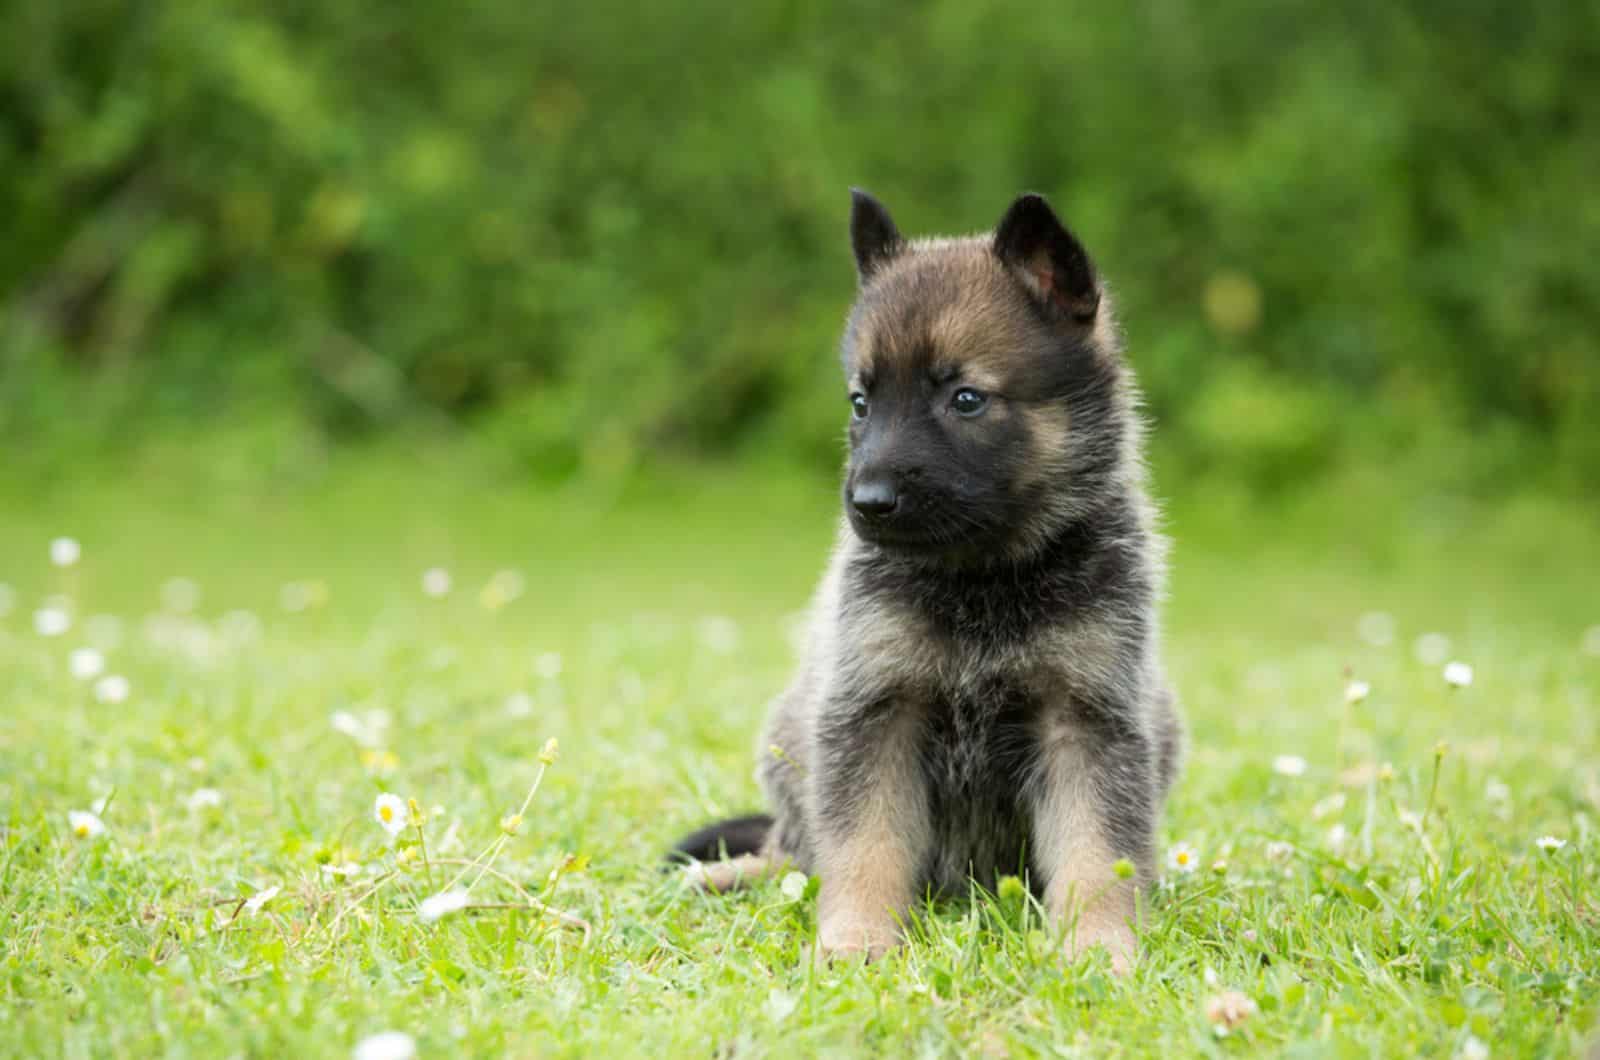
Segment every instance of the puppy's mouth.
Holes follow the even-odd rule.
[[[903,518],[866,516],[852,510],[848,513],[851,524],[858,537],[885,550],[916,555],[931,555],[966,548],[970,543],[969,539],[952,528],[933,527],[919,521],[915,522]]]

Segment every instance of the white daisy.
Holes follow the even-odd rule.
[[[1304,758],[1296,755],[1278,755],[1273,762],[1273,769],[1275,773],[1288,777],[1298,777],[1305,774],[1308,764]]]
[[[362,1039],[355,1047],[352,1054],[352,1060],[414,1060],[417,1054],[415,1041],[410,1035],[399,1031],[385,1031]]]
[[[359,741],[366,735],[365,726],[355,714],[346,710],[340,710],[332,713],[329,719],[331,727],[336,731]]]
[[[799,998],[794,994],[775,987],[770,990],[764,1009],[766,1016],[775,1023],[781,1022],[789,1017],[798,1006]]]
[[[808,879],[805,874],[798,872],[790,872],[783,877],[780,886],[781,893],[791,902],[801,900],[804,896],[808,883]]]
[[[468,905],[470,900],[467,891],[455,889],[431,896],[423,900],[418,907],[419,918],[426,922],[436,921],[443,917],[460,911]]]
[[[377,796],[374,809],[374,816],[378,823],[392,836],[399,835],[408,825],[408,816],[406,802],[396,795],[386,792]]]
[[[340,878],[349,878],[360,874],[362,867],[358,862],[348,861],[340,864],[326,864],[321,867],[322,874]]]
[[[1457,1055],[1462,1060],[1488,1060],[1489,1050],[1486,1044],[1475,1036],[1470,1034],[1463,1042]]]
[[[362,747],[373,748],[380,745],[392,720],[387,711],[380,709],[366,710],[361,716],[349,710],[337,710],[329,716],[330,726],[336,731],[350,738]]]
[[[128,698],[131,688],[129,680],[124,676],[117,674],[109,674],[96,681],[94,688],[95,698],[102,703],[109,704],[120,704]]]
[[[1485,796],[1488,801],[1496,803],[1505,803],[1511,800],[1511,790],[1509,786],[1498,778],[1490,778],[1485,787]]]
[[[1469,664],[1459,661],[1453,661],[1445,665],[1443,672],[1444,680],[1451,686],[1460,688],[1470,686],[1473,682],[1474,676],[1473,669]]]
[[[1558,837],[1550,835],[1540,836],[1536,841],[1536,845],[1542,850],[1548,852],[1553,852],[1561,850],[1567,845],[1567,841]]]
[[[280,893],[281,889],[277,884],[260,890],[244,903],[244,911],[249,915],[256,915],[269,902]]]
[[[1328,831],[1326,837],[1326,845],[1335,852],[1341,851],[1348,841],[1349,835],[1347,828],[1341,823],[1332,826]]]
[[[449,594],[452,584],[451,576],[447,569],[437,568],[426,569],[421,578],[422,590],[428,597],[441,598]]]
[[[1314,803],[1310,810],[1313,819],[1319,820],[1332,814],[1342,811],[1346,803],[1346,798],[1343,792],[1336,792]]]
[[[1168,868],[1179,873],[1189,874],[1195,871],[1199,863],[1199,857],[1194,847],[1187,843],[1178,843],[1169,849],[1166,860]]]
[[[53,539],[50,543],[49,548],[50,561],[56,566],[64,568],[73,566],[77,563],[81,555],[81,547],[79,542],[73,538],[64,536]]]
[[[192,811],[201,811],[220,807],[223,800],[221,792],[217,789],[209,787],[202,787],[191,793],[186,800],[186,807]]]
[[[1265,854],[1268,860],[1274,862],[1283,862],[1293,858],[1294,848],[1291,843],[1284,841],[1270,841],[1265,848]]]
[[[1358,620],[1357,627],[1358,635],[1367,643],[1375,647],[1386,647],[1393,643],[1396,633],[1396,623],[1393,616],[1383,611],[1373,611],[1363,614]]]
[[[1358,680],[1353,680],[1347,683],[1344,695],[1347,703],[1353,705],[1361,703],[1369,697],[1371,690],[1369,682]]]
[[[74,810],[69,812],[68,817],[71,830],[76,837],[83,839],[92,839],[101,836],[106,830],[106,826],[99,816],[91,812]]]
[[[33,617],[36,634],[45,637],[54,637],[63,635],[71,629],[71,616],[64,608],[48,606],[36,610]]]
[[[103,672],[105,664],[104,656],[95,648],[80,648],[72,651],[68,657],[69,671],[74,678],[81,681],[91,680]]]
[[[1418,637],[1414,645],[1414,655],[1418,662],[1427,666],[1436,666],[1445,663],[1450,651],[1451,640],[1442,633],[1426,633]]]

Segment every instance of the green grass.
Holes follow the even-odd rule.
[[[1137,970],[1118,981],[1098,963],[1066,964],[1034,910],[1010,893],[921,910],[912,945],[874,966],[812,966],[813,897],[791,900],[777,884],[726,898],[691,893],[656,869],[661,850],[679,831],[758,802],[750,755],[766,700],[786,679],[789,629],[825,556],[834,505],[830,485],[765,468],[709,469],[627,489],[530,492],[454,458],[345,457],[309,482],[246,486],[139,465],[51,490],[0,486],[0,578],[14,593],[0,632],[0,1035],[9,1055],[348,1055],[358,1039],[389,1028],[413,1034],[423,1055],[1199,1055],[1261,1050],[1306,1055],[1457,1055],[1475,1038],[1494,1056],[1577,1055],[1591,1033],[1599,967],[1600,659],[1583,645],[1600,612],[1594,515],[1526,499],[1488,509],[1387,488],[1376,474],[1264,506],[1210,483],[1185,483],[1169,522],[1176,543],[1167,650],[1192,728],[1192,751],[1163,823],[1163,843],[1192,843],[1204,867],[1150,893]],[[537,778],[548,738],[561,745],[518,829],[471,895],[485,907],[537,900],[553,911],[487,907],[424,923],[416,907],[456,870],[434,859],[472,859],[492,843]],[[402,868],[372,809],[385,790],[428,808],[427,853]],[[133,690],[124,704],[101,704],[65,661],[93,633]],[[1413,649],[1422,632],[1444,633],[1477,680],[1455,691]],[[1250,996],[1258,1010],[1226,1038],[1206,1020],[1207,1001],[1228,988]],[[71,598],[75,627],[59,639],[36,636],[30,613],[55,592]],[[391,718],[372,755],[329,723],[339,710]],[[502,567],[522,572],[526,592],[498,610],[484,607],[479,590]],[[196,611],[163,616],[162,584],[180,576],[201,587]],[[74,838],[66,815],[108,795],[103,837]],[[48,565],[47,541],[59,533],[82,539],[83,559],[64,571]],[[1390,614],[1395,642],[1377,646],[1356,635],[1362,614]],[[427,599],[418,579],[432,565],[451,570],[454,592]],[[313,581],[316,607],[283,611],[280,588]],[[1346,671],[1372,684],[1371,698],[1345,711]],[[240,902],[270,885],[282,890],[253,916]],[[1304,757],[1303,776],[1275,773],[1277,755]],[[221,792],[218,808],[189,808],[200,787]],[[349,880],[322,871],[349,860],[365,868]],[[1568,841],[1553,853],[1534,845],[1546,833]]]

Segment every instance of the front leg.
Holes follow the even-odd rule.
[[[818,868],[820,875],[818,951],[825,957],[858,955],[876,959],[899,941],[902,920],[911,903],[930,840],[926,786],[919,764],[920,716],[903,701],[891,697],[861,702],[833,702],[819,716],[812,794]]]
[[[1157,774],[1155,748],[1131,714],[1101,708],[1064,710],[1045,719],[1038,750],[1037,771],[1029,793],[1034,866],[1042,873],[1046,910],[1064,931],[1067,954],[1074,956],[1095,945],[1108,949],[1115,973],[1127,972],[1136,951],[1133,931],[1138,883],[1153,877]],[[1114,866],[1121,859],[1132,863],[1135,873],[1119,877]]]

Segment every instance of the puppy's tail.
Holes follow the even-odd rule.
[[[773,818],[766,814],[752,814],[728,819],[709,825],[694,832],[677,842],[668,855],[668,864],[683,864],[694,861],[709,862],[761,854],[774,823]]]

